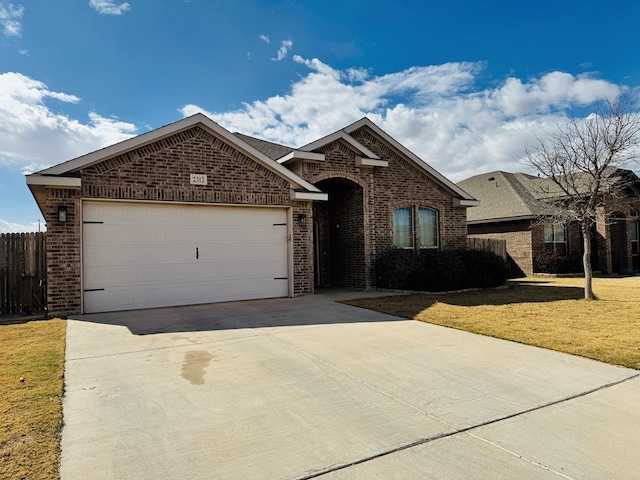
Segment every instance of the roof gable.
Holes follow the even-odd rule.
[[[240,151],[291,182],[295,188],[302,188],[314,192],[319,192],[319,189],[279,164],[238,136],[233,134],[203,114],[199,113],[171,124],[167,125],[132,138],[48,168],[38,172],[34,175],[46,176],[53,175],[65,175],[116,156],[176,134],[196,126],[200,126],[223,139]]]
[[[317,197],[321,200],[327,198],[318,188],[295,174],[291,171],[248,143],[242,138],[233,134],[203,114],[199,113],[192,116],[93,152],[50,167],[30,175],[26,175],[26,180],[41,210],[45,196],[44,192],[47,186],[61,188],[81,188],[81,178],[77,175],[80,170],[134,150],[141,148],[198,126],[223,140],[234,148],[289,182],[292,189],[292,195],[295,200],[301,191]]]
[[[448,179],[392,137],[379,127],[367,117],[363,118],[344,128],[343,131],[350,134],[363,127],[367,127],[397,152],[417,166],[421,170],[427,173],[428,175],[457,196],[459,204],[465,206],[476,206],[480,204],[475,198],[460,187]]]
[[[351,136],[347,132],[340,130],[298,148],[298,150],[306,152],[312,152],[321,148],[337,140],[342,140],[363,156],[370,159],[376,160],[380,160],[380,157],[378,156]]]

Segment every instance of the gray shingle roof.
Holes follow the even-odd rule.
[[[480,206],[468,210],[467,214],[469,223],[480,223],[490,221],[503,221],[519,218],[533,218],[544,213],[544,204],[541,200],[551,198],[561,198],[565,196],[561,189],[551,180],[521,173],[512,173],[500,171],[494,171],[471,177],[458,183],[459,186],[480,201]],[[617,185],[638,185],[637,178],[631,171],[613,168],[609,168],[605,173],[602,182],[610,186]],[[586,192],[593,190],[589,183],[594,182],[591,176],[584,174],[579,174],[574,178],[576,190]],[[625,181],[624,176],[630,177]]]
[[[496,171],[474,176],[462,181],[457,184],[480,201],[480,206],[467,210],[468,222],[478,222],[490,220],[504,220],[512,218],[534,218],[539,210],[536,191],[542,179],[521,173],[512,173],[500,171]]]
[[[236,132],[233,134],[273,160],[276,160],[286,155],[295,149],[294,147],[290,147],[267,141]]]

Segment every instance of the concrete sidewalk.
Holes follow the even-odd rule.
[[[335,303],[333,294],[309,297],[233,303],[84,316],[68,322],[61,479],[245,479],[359,478],[559,479],[640,479],[640,383],[639,372],[554,352],[385,315]]]

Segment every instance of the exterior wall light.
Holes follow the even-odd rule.
[[[66,222],[67,220],[68,207],[66,206],[59,206],[58,209],[58,221],[61,222]]]
[[[303,227],[306,226],[307,222],[307,215],[303,213],[299,213],[296,218],[299,225]]]

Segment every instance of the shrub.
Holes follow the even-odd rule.
[[[501,257],[490,251],[480,250],[464,250],[460,251],[465,268],[464,288],[488,288],[497,287],[505,283],[508,275],[509,268],[505,260]]]
[[[552,252],[544,251],[536,256],[534,260],[534,272],[539,273],[559,274],[570,273],[578,273],[582,272],[582,261],[580,257],[575,255],[569,256],[560,256]]]
[[[391,248],[378,255],[375,263],[376,279],[378,288],[395,289],[408,289],[408,279],[411,273],[415,270],[417,262],[417,256],[414,250],[405,249]]]
[[[495,287],[503,284],[507,277],[507,266],[502,258],[490,252],[474,250],[427,250],[417,251],[392,248],[381,253],[376,260],[377,287],[381,288],[414,290],[421,291],[446,291],[464,288],[478,288]]]
[[[422,291],[443,291],[456,290],[461,288],[465,274],[465,268],[461,257],[458,251],[450,250],[424,250],[419,253],[416,267],[409,276],[408,289]]]

